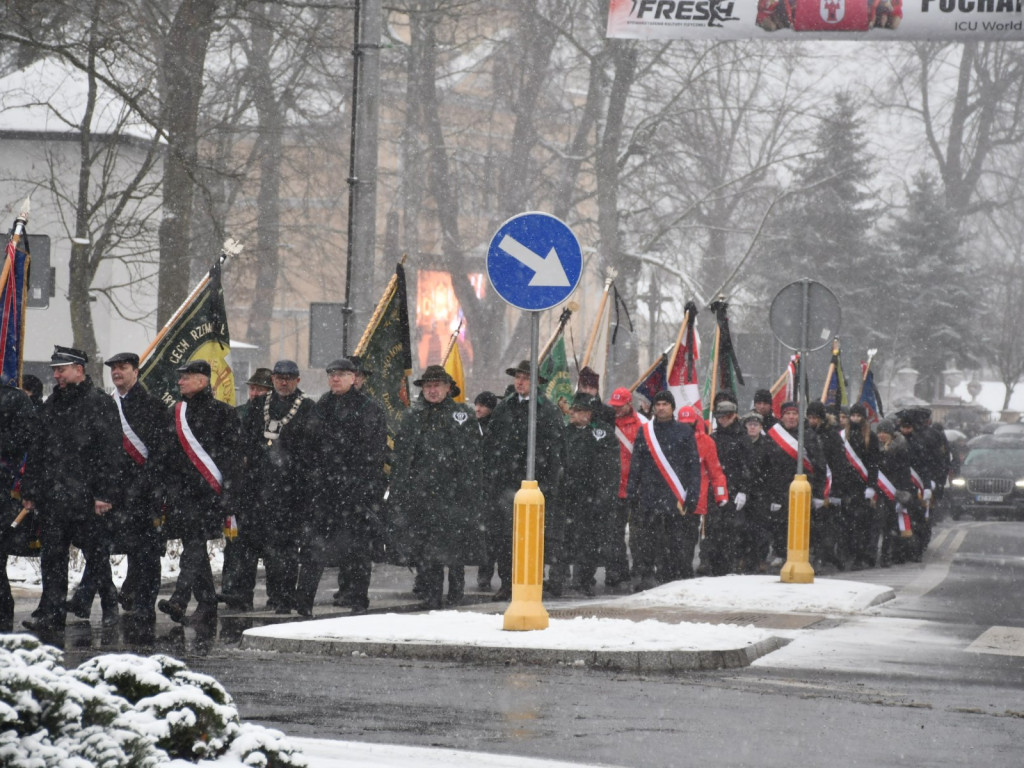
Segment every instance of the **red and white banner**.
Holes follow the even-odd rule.
[[[905,40],[1024,40],[1024,0],[836,0],[669,0],[610,0],[607,36],[611,38],[656,39],[746,39],[787,40],[812,39],[882,41]]]
[[[180,444],[191,462],[215,492],[219,495],[222,490],[223,477],[221,472],[212,458],[198,441],[188,424],[186,416],[187,402],[178,402],[175,406],[175,417],[176,429]]]
[[[686,490],[665,455],[655,434],[653,421],[644,421],[642,428],[646,441],[656,466],[664,479],[681,505],[685,505],[686,499]]]

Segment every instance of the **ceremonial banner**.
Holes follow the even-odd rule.
[[[139,372],[139,379],[150,393],[170,405],[176,401],[179,393],[177,382],[179,376],[177,369],[191,360],[206,360],[211,366],[211,386],[215,398],[232,406],[236,404],[234,376],[230,358],[230,336],[221,279],[221,266],[222,256],[158,335],[155,341],[142,356]]]
[[[883,41],[904,40],[1024,40],[1023,0],[821,0],[610,0],[607,33],[609,38],[656,39],[734,39],[793,40],[810,39]]]
[[[697,311],[695,303],[691,301],[685,305],[686,325],[684,337],[676,352],[671,371],[668,372],[668,388],[675,398],[677,415],[682,406],[691,406],[698,411],[702,410],[701,395],[696,363],[699,358],[699,342],[695,326]]]
[[[384,292],[354,352],[374,373],[367,377],[361,391],[378,401],[384,408],[390,437],[395,436],[409,402],[408,378],[412,371],[412,358],[404,266],[397,264],[396,270]]]
[[[452,346],[450,353],[444,363],[445,370],[453,380],[456,388],[459,390],[458,394],[453,395],[453,401],[461,403],[466,403],[466,392],[465,375],[459,347],[457,341]]]
[[[19,387],[23,360],[24,318],[27,295],[27,280],[30,261],[29,246],[26,228],[28,216],[28,199],[11,229],[0,276],[0,306],[2,310],[0,321],[0,369],[4,383],[11,382]]]
[[[538,385],[542,393],[550,402],[557,405],[563,398],[568,405],[573,401],[574,390],[567,362],[567,357],[565,347],[564,336],[559,336],[551,348],[550,353],[542,362],[538,369],[539,376],[545,379],[547,383]]]
[[[864,404],[868,413],[868,419],[870,423],[877,423],[884,415],[881,397],[875,384],[873,371],[868,368],[869,363],[862,363],[862,368],[863,372],[862,377],[862,388],[860,396],[860,402]]]

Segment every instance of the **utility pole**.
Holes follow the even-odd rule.
[[[379,61],[382,30],[382,0],[356,0],[354,24],[352,114],[350,153],[349,200],[344,315],[342,347],[343,354],[349,354],[350,325],[353,319],[366,320],[371,307],[376,243],[376,199],[379,91],[380,70]],[[358,275],[359,290],[353,292],[353,275]]]

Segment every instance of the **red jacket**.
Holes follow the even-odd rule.
[[[625,499],[633,447],[642,424],[640,417],[635,411],[631,410],[627,416],[615,418],[616,436],[619,442],[620,454],[620,463],[621,471],[618,495],[620,499]],[[628,441],[628,447],[624,443]]]
[[[712,437],[707,434],[703,419],[695,409],[689,406],[685,406],[679,410],[678,420],[683,423],[689,423],[693,425],[701,467],[702,480],[700,498],[695,513],[699,515],[707,514],[707,502],[709,495],[709,489],[713,489],[713,493],[716,505],[729,499],[729,495],[726,478],[718,458],[717,447]]]

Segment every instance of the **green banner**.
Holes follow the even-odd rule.
[[[564,340],[564,336],[559,336],[548,355],[542,362],[538,369],[538,374],[547,380],[547,384],[543,385],[542,392],[549,401],[557,405],[560,399],[565,399],[567,403],[571,404],[574,396],[574,390],[568,366]]]
[[[410,403],[408,381],[412,366],[411,347],[404,268],[399,264],[354,353],[360,356],[362,362],[372,373],[366,380],[361,391],[378,401],[384,407],[390,436],[394,436]]]
[[[178,368],[191,360],[200,359],[208,361],[211,367],[211,385],[215,398],[231,405],[236,405],[234,376],[230,359],[230,338],[221,279],[221,269],[219,261],[164,329],[140,364],[139,379],[150,393],[171,405],[178,399]]]

